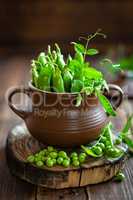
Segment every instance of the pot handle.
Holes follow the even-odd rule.
[[[14,90],[9,93],[8,98],[8,104],[11,109],[19,116],[23,119],[25,119],[31,112],[32,111],[27,111],[17,108],[13,102],[13,96],[16,94],[21,93],[26,94],[29,98],[30,96],[30,89],[26,88],[15,88]]]
[[[109,92],[106,92],[105,95],[109,100],[110,101],[112,105],[115,110],[120,106],[123,100],[124,95],[123,91],[118,85],[112,84],[108,84],[109,88]],[[116,95],[114,95],[113,91],[117,91],[119,93]]]

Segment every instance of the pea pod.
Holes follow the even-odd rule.
[[[80,80],[73,80],[71,90],[71,92],[80,92],[83,88],[83,82]]]
[[[49,65],[48,65],[44,68],[42,68],[39,74],[38,81],[38,85],[39,89],[47,91],[50,91],[50,85],[52,73],[52,67]]]
[[[64,85],[65,89],[66,92],[70,92],[71,88],[72,78],[72,76],[69,70],[68,69],[67,67],[64,71],[63,76]]]
[[[61,71],[62,71],[65,65],[65,62],[62,54],[61,53],[59,46],[56,44],[54,45],[56,46],[57,58],[56,63]]]
[[[41,66],[45,66],[47,62],[46,58],[45,57],[45,53],[43,52],[41,52],[38,58],[38,61],[43,65]]]
[[[99,100],[107,114],[109,114],[111,116],[116,116],[116,113],[113,108],[111,104],[107,98],[103,95],[101,93],[97,92],[97,97],[98,95]]]
[[[38,76],[39,78],[38,73],[36,67],[32,67],[32,82],[35,87],[38,87]]]
[[[53,88],[55,92],[59,92],[60,93],[65,91],[64,88],[64,84],[61,73],[60,69],[57,67],[56,67],[54,72],[53,73],[53,81],[52,79],[53,84]]]

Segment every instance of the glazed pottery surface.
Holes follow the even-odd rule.
[[[95,95],[90,96],[84,95],[86,94],[81,94],[83,98],[80,106],[76,106],[76,101],[78,94],[76,93],[60,93],[48,92],[42,91],[34,87],[30,81],[28,89],[16,88],[10,93],[8,98],[9,104],[12,110],[24,120],[29,131],[31,135],[43,143],[50,145],[69,147],[79,146],[79,145],[88,143],[92,141],[98,137],[102,129],[108,121],[108,117],[105,112],[98,99]],[[17,108],[12,102],[12,96],[17,93],[25,93],[31,100],[31,104],[29,109],[25,111]],[[122,100],[123,94],[122,90],[118,86],[114,85],[109,85],[111,91],[113,90],[118,91],[118,95],[114,103],[114,107],[117,108],[120,104]]]

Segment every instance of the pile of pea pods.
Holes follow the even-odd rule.
[[[60,93],[69,92],[69,93],[85,91],[89,94],[93,93],[96,87],[101,89],[105,86],[105,81],[101,72],[95,69],[91,66],[89,62],[86,62],[84,58],[84,54],[83,54],[77,50],[76,50],[73,59],[70,54],[68,55],[66,59],[64,59],[64,57],[58,45],[59,44],[55,44],[55,48],[51,51],[51,46],[48,46],[48,49],[46,53],[45,52],[41,52],[37,58],[38,59],[32,60],[32,83],[35,87],[45,91],[57,92]]]

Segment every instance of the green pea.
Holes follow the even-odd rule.
[[[46,166],[49,167],[53,167],[54,164],[52,159],[50,158],[48,158],[46,162]]]
[[[36,165],[39,167],[41,167],[45,164],[41,161],[37,161],[39,162],[36,162]]]
[[[57,152],[50,152],[49,156],[54,159],[57,158],[58,155]]]
[[[62,157],[58,157],[57,160],[57,162],[60,166],[63,162],[63,158]]]
[[[48,153],[47,149],[43,149],[44,155],[47,155],[47,151]]]
[[[58,67],[56,67],[54,72],[53,73],[53,80],[52,78],[53,85],[53,89],[56,93],[57,92],[61,93],[65,91],[64,86],[63,78],[62,77],[61,72]]]
[[[116,148],[112,148],[107,151],[107,155],[113,158],[116,158],[120,156],[122,152],[122,151]]]
[[[66,68],[63,73],[63,78],[65,90],[66,92],[70,92],[71,88],[72,78],[73,78],[71,74],[67,68]]]
[[[50,146],[47,147],[48,152],[53,152],[54,151],[54,147]]]
[[[106,147],[111,146],[113,145],[109,142],[111,141],[106,140],[105,145]]]
[[[68,159],[64,159],[62,164],[63,164],[64,167],[68,167],[70,165],[70,161]]]
[[[74,160],[72,164],[74,167],[78,167],[80,164],[81,163],[77,160]]]
[[[114,180],[116,181],[120,181],[120,182],[124,180],[125,179],[125,175],[121,172],[120,172],[115,176]]]
[[[86,153],[81,153],[78,155],[86,158],[87,157]]]
[[[71,153],[70,157],[72,158],[73,157],[77,157],[79,155],[75,152]]]
[[[41,159],[43,162],[47,162],[45,161],[49,158],[43,156]]]
[[[115,144],[118,145],[122,143],[122,139],[118,137],[117,139],[116,137]]]
[[[80,155],[79,158],[79,162],[81,163],[85,162],[86,157],[82,155]]]
[[[52,161],[53,161],[53,165],[55,165],[57,162],[55,158],[53,158]]]
[[[98,146],[94,146],[92,149],[93,152],[98,155],[102,154],[102,148]]]
[[[28,156],[27,161],[31,163],[33,163],[35,159],[33,155],[29,155],[31,156]]]
[[[98,146],[101,147],[104,151],[105,147],[104,143],[99,143]]]
[[[78,160],[78,156],[74,156],[70,158],[72,159],[70,160],[75,161],[73,160]]]
[[[100,142],[105,143],[107,140],[105,136],[101,136],[100,141]]]
[[[68,157],[66,152],[62,151],[59,151],[58,156],[58,157],[67,158]]]

